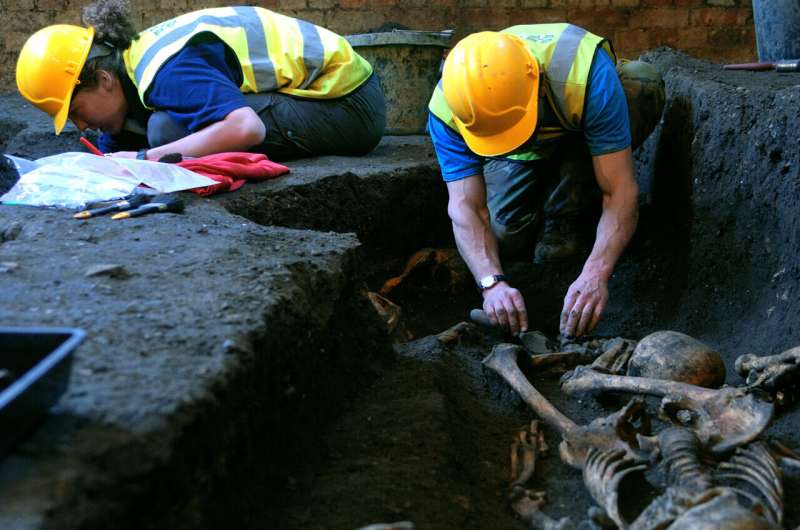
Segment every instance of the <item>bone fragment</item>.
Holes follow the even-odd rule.
[[[435,336],[438,341],[446,345],[455,342],[459,342],[472,331],[474,330],[474,325],[467,322],[460,322]]]
[[[600,372],[615,374],[625,374],[628,362],[635,348],[635,342],[625,339],[617,337],[606,342],[603,353],[596,358],[592,364],[592,368]]]
[[[535,470],[535,466],[540,454],[546,452],[548,448],[544,438],[544,433],[540,430],[538,421],[533,420],[528,429],[518,432],[511,446],[511,488],[524,486],[530,480]]]
[[[575,530],[575,527],[568,517],[556,521],[539,510],[545,501],[545,492],[534,492],[517,487],[516,493],[516,497],[512,499],[511,507],[525,523],[526,522],[531,530]]]
[[[782,390],[797,383],[800,378],[800,345],[776,355],[759,357],[751,354],[742,355],[735,361],[735,368],[742,377],[746,377],[746,381],[750,387],[758,387],[772,392]]]
[[[580,364],[584,363],[591,360],[591,358],[587,358],[587,354],[580,352],[554,352],[535,355],[530,355],[529,360],[529,364],[533,367],[543,371],[549,369],[558,369],[569,370]]]
[[[746,354],[741,356],[736,359],[735,364],[736,371],[742,376],[746,376],[750,371],[755,370],[759,371],[776,364],[800,364],[800,345],[778,354],[769,356],[758,356],[751,354]]]

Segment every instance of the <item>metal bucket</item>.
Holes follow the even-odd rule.
[[[350,35],[346,38],[357,52],[371,63],[380,80],[386,97],[387,111],[387,123],[386,134],[393,135],[424,134],[427,121],[427,105],[440,74],[441,63],[444,51],[449,45],[453,32],[449,31],[436,32],[426,31],[396,30],[389,32]]]
[[[753,9],[759,61],[772,62],[784,59],[800,59],[800,0],[753,0]]]

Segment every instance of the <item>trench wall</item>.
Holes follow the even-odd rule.
[[[731,357],[747,352],[776,353],[800,343],[800,200],[800,142],[795,131],[800,115],[800,88],[796,77],[773,73],[725,72],[716,66],[667,49],[645,55],[665,74],[669,99],[662,123],[638,154],[638,171],[646,200],[642,209],[644,237],[632,251],[643,259],[639,273],[635,278],[618,276],[616,285],[627,292],[625,301],[637,309],[625,317],[634,321],[644,315],[665,328],[680,329],[714,344]]]
[[[747,0],[261,0],[245,4],[258,5],[320,24],[342,34],[368,32],[388,23],[398,23],[413,29],[434,30],[455,29],[458,36],[485,29],[498,29],[521,23],[572,22],[611,39],[622,56],[635,57],[645,50],[661,46],[672,46],[696,56],[719,61],[748,61],[756,57],[751,2]],[[0,0],[0,13],[4,26],[0,39],[0,90],[14,89],[14,71],[17,53],[29,35],[41,27],[55,23],[79,23],[81,7],[89,2],[74,0]],[[235,3],[206,0],[139,0],[131,3],[135,20],[143,28],[189,10]]]

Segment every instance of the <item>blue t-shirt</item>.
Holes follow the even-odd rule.
[[[584,114],[584,135],[591,154],[595,156],[623,150],[631,145],[630,126],[626,98],[612,61],[606,53],[597,52],[590,70]],[[459,134],[434,115],[429,113],[428,127],[435,149],[444,181],[454,181],[481,173],[486,158],[472,152]],[[557,119],[549,105],[539,109],[539,125],[558,125]]]
[[[220,40],[207,40],[200,42],[194,42],[187,45],[165,63],[158,71],[147,94],[147,102],[150,107],[166,112],[192,134],[212,123],[222,120],[231,112],[247,105],[244,96],[239,87],[243,79],[240,65],[235,57]],[[97,144],[103,152],[126,148],[130,144],[124,132],[117,135],[102,134]]]

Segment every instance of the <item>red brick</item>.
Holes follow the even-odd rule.
[[[279,8],[282,10],[296,10],[305,9],[307,6],[306,0],[279,0]]]
[[[650,42],[648,30],[638,29],[620,29],[615,32],[612,41],[615,48],[618,52],[631,49],[638,50],[643,50],[650,47]]]
[[[294,16],[301,19],[312,23],[317,25],[324,26],[326,22],[325,17],[325,11],[318,9],[305,9],[297,12]],[[308,0],[311,2],[314,0]]]
[[[690,24],[693,26],[739,26],[750,23],[752,16],[752,10],[748,8],[734,8],[712,7],[692,10]]]
[[[709,34],[709,45],[721,48],[727,48],[733,46],[738,46],[746,44],[750,41],[752,33],[748,29],[740,28],[713,28]]]
[[[611,6],[616,7],[639,7],[641,4],[641,0],[611,0]]]
[[[595,26],[616,27],[622,27],[627,26],[630,16],[631,10],[610,8],[596,8],[591,10],[568,10],[567,17],[570,22],[576,25],[590,29]]]
[[[566,10],[560,9],[519,9],[514,11],[514,20],[511,24],[527,24],[548,23],[563,22],[567,21],[567,14]]]
[[[684,27],[688,25],[689,15],[688,10],[665,8],[642,8],[631,11],[630,26],[639,28],[662,27],[674,28],[679,27]]]
[[[706,46],[708,46],[709,36],[709,29],[704,27],[691,27],[687,28],[678,28],[678,40],[680,49],[695,48]]]
[[[368,0],[339,0],[339,6],[343,9],[361,9],[367,7],[368,3]]]
[[[611,4],[611,0],[550,0],[550,6],[553,7],[581,8],[590,7],[598,7],[608,6]]]
[[[672,7],[676,4],[674,0],[642,0],[641,5],[643,7]]]
[[[522,23],[517,14],[517,10],[499,9],[487,7],[483,8],[469,8],[461,10],[461,21],[470,22],[479,26],[478,28],[471,31],[482,30],[499,30],[515,24]],[[514,13],[513,20],[510,13]]]
[[[675,0],[676,7],[700,7],[706,5],[704,0]]]
[[[383,14],[385,10],[352,10],[334,9],[326,13],[326,20],[325,27],[341,35],[363,33],[384,23],[386,20]]]

